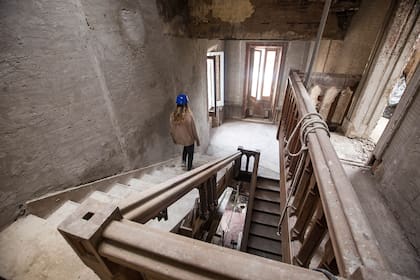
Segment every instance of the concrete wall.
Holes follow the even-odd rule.
[[[350,26],[345,36],[344,40],[323,40],[321,43],[317,61],[314,67],[314,72],[320,72],[357,75],[362,74],[365,68],[372,50],[386,18],[387,12],[391,4],[391,0],[365,0],[361,2],[360,10],[353,16]]]
[[[244,93],[246,49],[246,42],[254,42],[256,41],[236,40],[225,40],[225,57],[226,69],[225,110],[226,118],[241,118]],[[283,94],[286,84],[286,82],[290,69],[295,69],[304,71],[306,64],[307,55],[309,43],[305,41],[290,41],[286,50],[285,65],[285,70],[281,76],[281,83],[279,86],[279,92]],[[279,100],[283,100],[281,96]]]
[[[324,4],[322,1],[289,1],[255,0],[189,0],[183,2],[188,4],[188,17],[184,20],[187,24],[191,36],[198,38],[211,38],[230,39],[253,40],[257,39],[276,40],[300,40],[315,39]],[[359,4],[356,1],[352,2],[341,3],[334,0],[326,26],[325,33],[325,37],[333,39],[343,39],[346,32],[345,28],[341,28],[335,12],[357,9]],[[183,34],[176,24],[172,33],[179,34]],[[173,22],[181,20],[174,17]]]
[[[382,164],[376,175],[380,183],[381,188],[379,190],[387,201],[389,206],[400,223],[412,245],[416,249],[418,254],[420,254],[420,241],[419,237],[420,227],[420,175],[419,171],[420,159],[420,128],[418,122],[418,117],[420,114],[420,96],[418,87],[411,105],[408,109],[405,116],[382,157]]]
[[[174,107],[176,94],[181,90],[190,94],[191,106],[195,115],[203,149],[208,145],[209,129],[205,80],[207,46],[216,44],[205,40],[177,39],[162,35],[164,27],[154,1],[63,0],[13,1],[0,1],[0,74],[0,206],[0,226],[13,219],[19,210],[18,205],[29,199],[51,191],[77,185],[164,160],[176,156],[180,149],[174,146],[168,133],[168,118]]]

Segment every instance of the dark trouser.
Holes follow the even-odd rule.
[[[186,162],[187,158],[187,154],[188,155],[187,170],[191,170],[192,166],[193,157],[194,151],[194,144],[193,144],[189,146],[184,146],[183,150],[182,159],[183,162]]]

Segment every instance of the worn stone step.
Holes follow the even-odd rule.
[[[111,195],[118,198],[122,199],[134,194],[139,193],[139,192],[133,189],[130,189],[128,186],[121,184],[118,183],[114,185],[107,191],[107,194]]]
[[[247,250],[248,253],[258,256],[274,260],[278,261],[282,261],[282,256],[277,254],[273,254],[266,252],[255,249],[248,247]]]
[[[259,211],[268,213],[280,215],[281,214],[280,209],[280,204],[266,201],[265,200],[255,199],[254,202],[254,206],[253,204],[254,209]]]
[[[120,198],[119,198],[107,193],[99,191],[93,191],[88,197],[104,203],[110,203],[116,205],[118,205],[118,203],[120,200]]]
[[[65,240],[58,231],[56,226],[51,225],[47,219],[43,219],[33,215],[29,215],[19,219],[5,229],[0,234],[0,279],[72,279],[99,280],[98,276],[82,262],[75,252]],[[75,204],[71,202],[65,206],[71,205]]]
[[[193,208],[195,203],[196,198],[198,198],[199,194],[197,189],[194,189],[188,193],[180,199],[168,207],[168,220],[166,221],[163,220],[159,221],[156,219],[151,220],[146,223],[146,225],[155,228],[165,231],[169,231],[175,227]]]
[[[281,241],[280,236],[277,235],[277,229],[276,227],[268,226],[256,223],[251,223],[250,229],[250,233],[254,235],[270,239],[278,241]]]
[[[49,224],[55,227],[56,227],[66,218],[78,208],[80,204],[76,202],[70,201],[65,201],[63,204],[46,219],[48,223]]]
[[[137,178],[131,178],[126,182],[126,186],[140,192],[146,190],[155,186],[156,184],[151,183]]]
[[[166,180],[164,179],[163,179],[157,176],[155,176],[148,174],[145,174],[139,178],[143,181],[147,181],[146,182],[154,184],[158,184]]]
[[[255,192],[255,198],[271,202],[280,203],[280,197],[279,192],[270,191],[259,189],[257,188]]]

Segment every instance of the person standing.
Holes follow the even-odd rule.
[[[182,161],[184,166],[187,166],[187,170],[191,170],[192,166],[193,157],[194,151],[194,142],[200,147],[200,143],[195,124],[192,112],[189,108],[188,104],[189,100],[187,95],[184,93],[180,93],[176,99],[176,107],[174,111],[170,117],[170,134],[174,143],[180,145],[184,145],[182,156]]]

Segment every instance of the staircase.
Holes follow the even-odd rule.
[[[152,167],[130,172],[101,180],[90,184],[51,194],[29,202],[28,209],[30,214],[21,218],[0,233],[0,279],[98,279],[95,273],[85,266],[63,238],[57,231],[57,226],[79,206],[86,198],[92,198],[99,201],[118,205],[121,200],[150,188],[160,183],[186,172],[181,166],[180,160],[176,159]],[[193,190],[168,208],[168,220],[150,220],[146,225],[166,231],[170,231],[191,209],[198,195],[198,190]],[[214,159],[205,155],[196,155],[194,161],[194,168],[202,165]]]
[[[280,217],[280,202],[279,181],[265,178],[258,177],[254,198],[250,228],[249,231],[246,251],[249,253],[274,260],[281,261],[282,257],[281,250],[281,243],[280,236],[277,235],[277,227]]]

